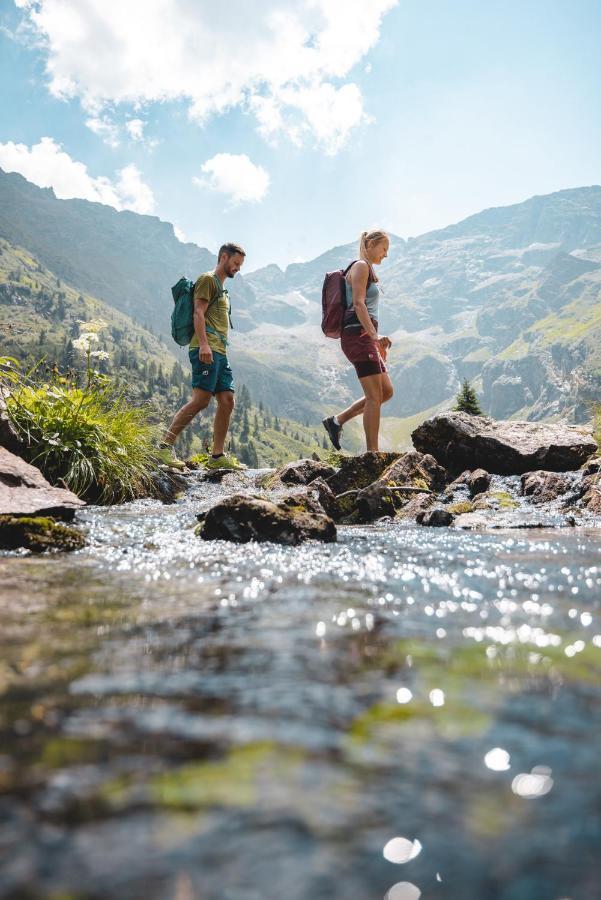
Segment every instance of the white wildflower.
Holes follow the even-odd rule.
[[[102,350],[97,350],[95,351],[91,351],[90,356],[97,359],[101,360],[105,360],[109,358],[109,352]]]
[[[85,353],[89,352],[93,343],[97,343],[99,339],[97,334],[93,332],[85,332],[80,334],[80,337],[76,339],[72,342],[75,349],[79,350]]]

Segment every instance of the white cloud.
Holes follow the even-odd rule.
[[[255,113],[260,133],[272,138],[283,131],[296,140],[309,136],[333,153],[344,143],[353,127],[365,119],[359,87],[348,79],[352,69],[378,41],[383,17],[399,0],[265,0],[260,4],[230,0],[225,16],[219,3],[195,3],[190,0],[131,0],[119,3],[90,0],[18,0],[27,22],[46,46],[48,86],[54,96],[79,99],[94,119],[109,108],[128,103],[138,109],[148,103],[181,100],[187,103],[191,117],[199,122],[236,105]],[[323,126],[327,109],[334,112],[336,121],[332,132]]]
[[[138,118],[134,118],[127,121],[125,126],[128,133],[132,139],[139,141],[143,140],[144,122]]]
[[[151,189],[143,182],[141,174],[135,165],[128,165],[119,172],[116,182],[104,176],[92,177],[84,164],[73,159],[51,137],[43,137],[40,142],[30,148],[23,144],[16,144],[12,142],[0,143],[0,167],[9,172],[17,172],[40,187],[52,187],[58,199],[80,198],[109,205],[119,210],[128,209],[141,213],[149,214],[154,212],[155,202]]]
[[[257,202],[263,199],[267,191],[270,179],[267,172],[263,167],[256,165],[244,154],[238,154],[220,153],[205,162],[200,168],[204,177],[196,177],[192,180],[197,186],[210,189],[228,195],[234,205],[244,202]]]
[[[101,137],[103,141],[111,147],[115,148],[119,146],[118,128],[106,117],[91,117],[86,120],[85,125],[94,133]]]

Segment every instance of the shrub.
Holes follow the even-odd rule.
[[[61,483],[82,498],[102,503],[119,502],[157,493],[153,477],[157,470],[154,446],[157,436],[157,428],[148,422],[145,410],[130,406],[105,377],[94,378],[89,369],[86,385],[81,387],[55,370],[50,380],[42,383],[34,374],[16,376],[14,363],[8,366],[0,361],[0,379],[3,383],[7,414],[26,445],[24,456],[41,470],[51,483]]]

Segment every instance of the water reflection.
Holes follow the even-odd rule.
[[[220,490],[210,485],[211,493],[167,507],[149,503],[86,512],[92,546],[68,559],[0,559],[4,599],[0,611],[0,742],[0,840],[8,861],[0,877],[0,896],[76,896],[125,900],[135,896],[161,900],[201,887],[203,900],[257,897],[261,900],[364,900],[437,895],[437,889],[468,900],[489,896],[528,897],[590,896],[596,877],[598,787],[589,775],[597,769],[598,691],[601,654],[598,602],[601,591],[601,542],[597,533],[457,533],[390,525],[341,530],[339,545],[290,548],[199,542],[193,533],[194,514]],[[408,880],[391,886],[391,864],[408,864]]]

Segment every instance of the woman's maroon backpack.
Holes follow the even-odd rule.
[[[345,284],[346,276],[356,261],[355,259],[346,269],[330,272],[325,275],[322,291],[322,320],[321,325],[323,333],[328,337],[336,339],[340,338],[343,330],[345,314],[348,310],[346,303],[346,291]],[[368,286],[373,279],[370,266],[370,272],[368,280]]]

